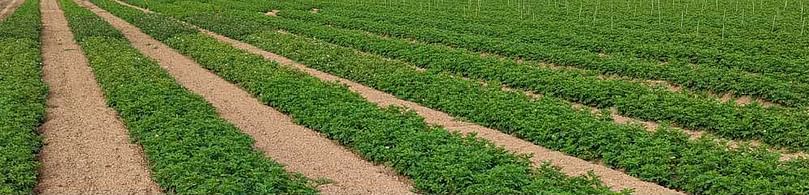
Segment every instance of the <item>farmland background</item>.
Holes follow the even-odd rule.
[[[559,52],[575,53],[585,51],[627,58],[638,58],[669,63],[686,63],[737,69],[771,76],[786,80],[805,82],[809,81],[805,75],[807,50],[805,1],[772,1],[750,0],[733,1],[719,0],[611,0],[599,1],[559,0],[538,0],[534,1],[518,0],[471,0],[361,1],[357,0],[341,1],[304,1],[278,1],[282,3],[323,10],[322,15],[345,17],[361,21],[369,21],[399,25],[411,25],[469,34],[481,35],[534,44]],[[293,12],[284,16],[302,19],[310,19],[303,15],[297,15]],[[516,57],[531,57],[530,53],[515,53]],[[552,62],[563,61],[556,59],[541,59]]]
[[[0,145],[0,194],[100,193],[353,194],[809,194],[809,47],[805,8],[809,0],[609,0],[597,1],[575,0],[13,0],[0,2],[0,58],[0,106]]]

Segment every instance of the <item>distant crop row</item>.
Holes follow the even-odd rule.
[[[745,140],[754,139],[776,146],[800,150],[809,150],[809,123],[804,120],[807,116],[803,111],[791,109],[771,108],[763,108],[759,106],[737,106],[730,103],[721,103],[713,98],[650,88],[642,84],[618,80],[607,80],[599,79],[597,74],[561,69],[540,68],[530,64],[523,64],[510,60],[504,60],[493,57],[483,57],[475,52],[429,44],[413,43],[407,40],[382,37],[358,31],[329,27],[302,20],[294,20],[272,17],[261,17],[258,21],[244,22],[236,16],[232,18],[216,18],[240,25],[220,26],[212,24],[206,26],[213,29],[227,30],[231,36],[237,37],[265,30],[281,29],[290,32],[320,39],[339,45],[409,62],[419,67],[454,73],[461,76],[497,82],[516,88],[539,92],[543,94],[602,108],[615,107],[621,114],[646,120],[671,122],[685,128],[710,131],[722,137]],[[244,9],[251,4],[234,2],[214,1],[219,6],[227,5]],[[197,23],[205,23],[209,18],[192,18],[200,16],[188,16]],[[246,17],[255,17],[259,12],[239,12]],[[362,28],[384,29],[389,26],[367,26]]]
[[[263,102],[291,116],[297,123],[318,131],[355,151],[372,162],[388,165],[401,174],[409,177],[419,192],[433,194],[614,194],[597,179],[590,177],[569,177],[547,164],[537,169],[524,157],[513,154],[473,136],[465,136],[426,124],[422,118],[412,112],[405,112],[398,108],[381,108],[338,84],[324,82],[300,72],[291,70],[257,56],[234,48],[198,32],[189,30],[186,26],[162,15],[144,13],[107,0],[92,0],[99,6],[139,27],[143,31],[193,59],[206,68],[250,92]]]
[[[317,7],[332,9],[336,6],[354,5],[354,10],[387,11],[401,9],[406,9],[423,13],[432,12],[442,13],[457,19],[471,22],[480,21],[499,21],[497,23],[541,23],[553,22],[564,27],[586,27],[598,32],[637,30],[644,29],[659,37],[666,37],[675,34],[686,34],[697,35],[711,39],[729,38],[734,37],[751,39],[755,38],[770,39],[798,39],[806,42],[807,25],[806,19],[809,14],[806,10],[809,6],[806,1],[712,0],[668,0],[646,1],[610,0],[598,1],[576,0],[554,1],[498,0],[454,0],[434,1],[424,0],[402,1],[368,1],[358,0],[336,1],[278,1],[271,3],[286,2],[294,2],[302,7]]]
[[[484,1],[485,7],[481,16],[473,18],[464,17],[464,11],[457,10],[459,1],[450,1],[432,5],[432,10],[414,9],[412,5],[426,2],[420,1],[396,5],[381,5],[377,3],[356,3],[348,1],[321,1],[314,4],[308,1],[278,1],[284,4],[296,4],[292,8],[307,9],[313,6],[323,9],[325,15],[339,16],[404,25],[416,25],[469,34],[500,38],[522,43],[567,48],[591,52],[601,52],[660,61],[677,61],[707,66],[738,69],[805,83],[809,81],[805,44],[807,40],[804,36],[794,32],[795,26],[790,26],[789,33],[783,33],[784,25],[797,23],[805,31],[808,12],[803,11],[803,2],[788,1],[767,3],[739,1],[717,1],[719,7],[715,7],[714,2],[685,0],[679,1],[652,1],[630,2],[623,0],[613,0],[594,2],[572,1],[546,3],[531,1],[520,4],[540,4],[530,9],[539,10],[530,18],[515,16],[519,11],[512,9],[489,10],[505,7],[502,1],[497,5],[492,4],[499,1]],[[651,3],[654,8],[644,7]],[[776,29],[780,32],[767,32]],[[581,13],[568,14],[572,11]],[[610,19],[609,24],[603,23]]]
[[[788,73],[777,73],[781,70],[762,70],[757,73],[746,72],[734,67],[713,66],[706,62],[688,62],[693,57],[673,58],[648,60],[644,57],[622,52],[605,51],[596,45],[614,44],[618,48],[642,47],[656,51],[695,51],[691,48],[683,48],[679,45],[675,48],[658,48],[646,45],[626,43],[619,38],[632,37],[627,35],[598,39],[606,35],[578,35],[558,29],[551,31],[537,32],[536,28],[505,26],[499,28],[517,32],[521,35],[482,35],[465,32],[471,29],[480,29],[483,24],[473,25],[457,21],[442,21],[432,18],[412,19],[396,14],[379,14],[384,16],[369,19],[332,16],[327,13],[319,14],[312,14],[307,11],[285,11],[280,13],[284,17],[317,22],[352,29],[358,29],[403,38],[410,38],[430,43],[439,43],[475,51],[491,53],[530,60],[537,60],[555,64],[575,67],[597,71],[603,74],[612,74],[642,79],[665,80],[677,85],[692,89],[758,97],[789,106],[799,107],[808,105],[809,81],[790,82],[791,79],[805,77],[809,70],[803,63],[796,63]],[[734,61],[733,58],[749,58],[751,55],[721,53],[716,53],[719,62]],[[770,62],[753,63],[748,67],[757,68],[765,67],[790,68],[786,65],[777,66]],[[518,37],[527,37],[540,40],[522,40]],[[439,28],[423,25],[428,21]],[[395,17],[390,22],[381,18]],[[459,30],[448,30],[440,28],[461,28]],[[333,10],[333,12],[352,12],[343,10]],[[487,31],[499,31],[490,27]],[[367,15],[362,12],[356,15]],[[574,47],[578,44],[583,46]]]
[[[47,94],[47,88],[42,79],[41,61],[39,36],[41,27],[40,21],[41,19],[38,0],[29,0],[24,3],[11,15],[0,22],[0,194],[31,194],[37,180],[37,172],[39,165],[36,157],[41,145],[41,140],[37,133],[37,128],[43,120],[45,112],[45,98]]]
[[[575,71],[559,70],[537,67],[530,64],[521,64],[512,60],[499,60],[494,57],[482,57],[477,53],[427,44],[413,43],[403,39],[392,39],[370,35],[360,32],[326,27],[310,28],[303,25],[287,25],[304,21],[278,20],[277,28],[318,38],[340,45],[350,47],[396,59],[407,61],[422,67],[451,72],[464,76],[501,82],[510,86],[540,92],[547,95],[555,96],[597,107],[616,107],[620,113],[646,120],[661,121],[670,121],[683,127],[713,131],[718,135],[734,139],[758,139],[770,144],[804,150],[809,149],[809,129],[801,110],[775,109],[767,109],[755,106],[745,107],[721,103],[713,98],[696,96],[649,88],[642,84],[616,80],[603,80],[594,75],[581,74]],[[373,32],[387,31],[391,29],[414,32],[419,30],[408,30],[416,27],[400,28],[388,25],[376,25],[357,23],[352,20],[347,20],[336,26],[349,25],[353,28],[374,29]],[[628,72],[636,72],[646,66],[633,67],[622,63],[612,63],[608,66],[594,65],[602,68],[617,67],[624,68]],[[684,82],[700,83],[700,78],[711,78],[704,75],[690,75],[680,79]],[[726,74],[725,70],[716,69],[715,71],[696,71],[700,74]],[[736,79],[743,80],[744,77],[728,76],[728,79]],[[443,35],[435,35],[434,39],[445,39]],[[734,81],[715,80],[716,84]],[[527,49],[517,52],[539,51]],[[671,72],[687,72],[685,69]],[[757,85],[754,83],[745,83],[745,85]]]
[[[804,160],[779,162],[777,154],[758,149],[741,148],[733,151],[708,139],[691,140],[681,132],[664,128],[656,132],[648,132],[639,127],[618,125],[584,111],[577,111],[562,100],[550,97],[534,100],[522,94],[501,91],[499,86],[482,86],[478,83],[435,71],[422,72],[415,70],[411,64],[388,60],[376,55],[365,54],[353,49],[326,43],[327,39],[320,41],[303,36],[277,32],[272,28],[281,25],[289,29],[318,28],[299,21],[283,23],[259,13],[224,9],[213,4],[183,1],[172,3],[144,3],[140,1],[130,1],[224,35],[239,39],[321,70],[388,92],[402,98],[511,134],[540,145],[590,160],[598,160],[612,167],[621,169],[634,176],[666,186],[696,194],[804,193],[808,191],[806,176],[809,171],[809,163]],[[348,36],[332,33],[335,37],[344,38]],[[361,41],[371,39],[355,39]]]
[[[287,173],[280,164],[274,162],[253,149],[253,140],[231,124],[219,117],[215,109],[201,97],[186,90],[153,61],[139,53],[124,37],[121,33],[90,11],[80,7],[71,0],[62,0],[61,5],[68,19],[71,29],[89,61],[94,73],[108,100],[108,104],[117,111],[128,128],[133,140],[142,146],[151,168],[151,177],[166,193],[193,194],[315,194],[316,192],[303,177]]]

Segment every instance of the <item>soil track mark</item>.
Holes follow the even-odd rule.
[[[119,0],[111,0],[119,4],[135,9],[145,13],[155,13],[150,10],[136,6],[123,2]]]
[[[564,173],[573,176],[583,175],[592,170],[605,184],[615,190],[627,188],[635,189],[635,194],[684,194],[649,182],[645,182],[621,172],[558,152],[541,147],[520,139],[503,133],[499,131],[471,123],[459,121],[445,113],[421,106],[412,102],[401,100],[390,94],[323,72],[310,68],[284,57],[242,42],[228,38],[206,30],[199,29],[207,34],[221,41],[242,49],[288,66],[294,67],[322,80],[339,82],[346,85],[353,91],[361,95],[368,100],[383,106],[394,105],[408,108],[418,113],[429,123],[443,126],[451,130],[463,133],[477,133],[479,137],[486,139],[511,151],[524,154],[532,154],[531,160],[536,166],[547,161],[561,168]]]
[[[518,64],[524,64],[546,69],[571,71],[584,73],[589,72],[596,72],[598,80],[607,81],[620,81],[636,83],[644,85],[648,87],[659,87],[668,90],[669,92],[676,93],[682,92],[694,94],[707,94],[707,97],[715,99],[722,103],[732,101],[738,106],[747,106],[755,102],[766,108],[771,107],[783,107],[785,106],[765,99],[752,97],[748,95],[737,95],[733,93],[717,93],[708,91],[704,91],[685,89],[681,86],[668,81],[638,78],[598,73],[595,71],[567,65],[561,65],[534,60],[528,60],[518,57],[509,57],[504,55],[480,51],[471,51],[479,54],[481,58],[493,58],[504,61],[512,61]],[[430,45],[433,43],[421,41],[413,38],[392,37],[388,35],[380,34],[368,31],[353,29],[368,35],[381,37],[387,39],[400,39],[405,40],[413,44],[419,44]],[[466,49],[448,45],[440,45],[443,47],[455,50],[464,50]],[[277,16],[277,12],[271,13],[269,12],[264,15],[273,16]],[[599,53],[599,56],[608,57],[608,54]]]
[[[42,36],[42,50],[44,78],[49,87],[47,118],[40,131],[43,136],[43,145],[40,158],[42,165],[40,172],[40,180],[35,190],[39,194],[150,194],[160,193],[159,187],[151,180],[147,163],[139,146],[130,142],[128,132],[114,110],[106,106],[106,100],[88,64],[87,60],[74,40],[64,15],[55,0],[42,0],[41,5],[43,27]]]
[[[245,133],[250,135],[256,140],[255,147],[273,159],[285,165],[286,169],[293,172],[299,172],[310,178],[326,178],[333,182],[317,187],[325,194],[411,194],[411,187],[405,178],[397,176],[395,172],[383,166],[372,164],[334,142],[320,135],[313,130],[295,124],[291,118],[270,107],[266,106],[236,85],[230,83],[164,44],[141,32],[138,28],[86,1],[80,1],[81,5],[88,8],[121,31],[133,46],[149,57],[154,59],[183,86],[200,95],[214,106],[222,117],[231,122]]]
[[[669,127],[683,131],[687,135],[692,139],[699,139],[705,136],[712,136],[713,139],[719,142],[726,142],[730,148],[737,148],[742,145],[747,144],[754,147],[769,147],[768,150],[772,152],[776,152],[781,154],[780,161],[786,161],[799,158],[809,158],[809,156],[805,152],[797,151],[797,152],[784,149],[775,148],[767,146],[756,140],[742,141],[744,140],[733,140],[719,137],[708,132],[689,129],[680,127],[675,124],[669,124]],[[660,123],[653,121],[648,121],[621,115],[616,108],[609,108],[608,113],[610,117],[615,123],[625,125],[637,124],[644,128],[646,131],[655,132],[662,126]],[[601,113],[602,109],[574,102],[569,102],[573,108],[590,112],[597,115]],[[524,90],[514,89],[506,86],[502,86],[503,91],[517,92],[522,93],[534,99],[543,98],[543,95],[536,94],[532,92]],[[485,84],[485,81],[477,81],[480,82]],[[469,79],[464,77],[460,77],[458,78]]]
[[[272,10],[269,12],[265,13],[265,15],[270,16],[272,16],[277,17],[280,10]]]
[[[0,0],[0,8],[2,8],[2,10],[0,10],[0,21],[4,20],[5,18],[13,13],[15,9],[21,5],[25,0]]]

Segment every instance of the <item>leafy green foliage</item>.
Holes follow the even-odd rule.
[[[249,14],[236,11],[220,11],[214,14],[204,12],[207,6],[197,2],[179,2],[172,4],[150,3],[150,9],[172,14],[176,8],[183,8],[185,15],[194,9],[202,9],[195,15],[178,16],[186,21],[247,42],[303,63],[314,68],[356,81],[393,94],[401,98],[416,102],[517,136],[543,146],[568,153],[584,159],[597,160],[645,180],[696,194],[800,194],[809,192],[808,186],[809,164],[806,160],[779,161],[776,153],[744,147],[732,150],[709,139],[690,140],[683,132],[663,128],[654,133],[645,131],[638,127],[618,125],[594,116],[587,112],[572,110],[570,105],[559,99],[548,97],[535,100],[518,93],[502,92],[497,84],[490,87],[482,86],[475,81],[469,81],[436,71],[419,72],[409,64],[359,52],[354,50],[299,36],[272,31],[252,30],[228,27],[231,21],[242,21],[233,25],[240,25],[246,21],[267,21]],[[210,68],[227,78],[240,78],[256,74],[246,68]],[[174,45],[195,42],[184,38],[169,40]],[[233,66],[233,61],[219,61],[222,65]],[[250,89],[253,83],[245,83],[244,87]],[[182,52],[191,48],[179,47]],[[308,97],[295,94],[294,98]],[[245,69],[243,73],[230,72]],[[358,42],[366,39],[351,39]],[[345,34],[332,34],[339,37]],[[334,117],[345,115],[328,115]]]
[[[0,194],[31,194],[37,182],[37,170],[39,166],[36,155],[41,147],[41,138],[37,135],[36,130],[44,118],[47,88],[41,79],[41,61],[39,35],[41,28],[39,6],[39,0],[29,0],[24,3],[11,15],[0,23]]]
[[[370,161],[390,166],[400,173],[409,177],[420,192],[431,194],[614,194],[595,177],[567,177],[549,165],[544,165],[539,169],[534,169],[526,158],[515,155],[478,138],[449,132],[445,129],[428,125],[417,114],[394,107],[381,108],[338,84],[324,82],[300,72],[291,70],[257,56],[234,48],[199,33],[190,34],[180,33],[162,41],[191,57],[206,68],[251,92],[265,103],[293,117],[296,122],[320,132],[357,152]],[[145,32],[179,32],[171,28],[185,28],[181,25],[173,25],[169,22],[156,22],[160,20],[173,20],[164,16],[146,17],[135,15],[132,9],[104,0],[93,0],[96,4],[140,27]],[[155,21],[141,20],[137,18],[153,18]]]
[[[758,149],[744,148],[730,152],[726,146],[717,144],[709,139],[691,140],[682,132],[663,128],[652,134],[639,127],[617,125],[594,116],[586,111],[575,111],[564,101],[553,98],[532,99],[522,94],[502,92],[498,86],[484,87],[474,82],[435,72],[420,73],[407,64],[357,52],[353,50],[283,33],[265,32],[244,37],[245,41],[318,69],[391,93],[401,98],[416,102],[522,138],[537,144],[585,159],[593,160],[597,159],[613,167],[619,168],[634,176],[688,192],[718,194],[755,194],[781,191],[798,193],[807,192],[806,168],[784,167],[777,154]],[[727,180],[727,183],[706,183],[702,180]]]
[[[40,19],[41,17],[38,5],[38,1],[27,1],[17,8],[15,12],[3,20],[0,26],[0,37],[5,39],[8,38],[20,39],[39,40],[39,34],[41,30],[41,26]]]
[[[483,57],[478,53],[431,44],[413,43],[407,40],[382,37],[359,31],[329,27],[301,20],[293,20],[274,17],[267,17],[257,12],[246,12],[238,10],[212,12],[215,8],[204,3],[179,1],[174,4],[175,8],[195,8],[206,11],[203,13],[179,16],[211,30],[233,37],[240,37],[255,33],[277,29],[326,41],[335,44],[408,62],[423,68],[451,72],[461,76],[501,83],[516,88],[539,92],[543,94],[598,107],[615,107],[621,114],[646,120],[670,122],[686,128],[710,131],[722,137],[745,140],[756,139],[775,146],[799,150],[809,150],[809,123],[804,119],[808,116],[803,110],[779,108],[764,108],[759,105],[745,106],[737,106],[730,103],[722,103],[714,98],[682,93],[671,92],[664,89],[651,88],[642,84],[620,80],[604,80],[599,78],[597,74],[585,72],[544,68],[493,57]],[[390,29],[395,27],[379,26],[363,28]],[[444,35],[435,35],[434,39],[444,39]],[[419,29],[409,28],[407,32],[415,32]],[[624,65],[621,63],[611,63],[617,67]],[[557,55],[567,55],[571,53],[562,52]],[[692,78],[709,78],[703,75]]]
[[[806,39],[801,36],[781,35],[770,32],[755,32],[760,22],[737,27],[743,31],[730,36],[724,36],[721,29],[703,27],[702,32],[684,32],[678,27],[662,30],[658,22],[632,21],[637,13],[616,12],[617,10],[600,11],[604,14],[622,19],[612,20],[610,26],[594,25],[591,20],[578,21],[576,16],[564,17],[563,9],[546,6],[535,8],[543,10],[538,18],[504,17],[515,11],[509,10],[492,11],[483,18],[470,19],[459,14],[464,12],[441,12],[452,8],[451,3],[442,5],[430,11],[406,8],[407,5],[385,6],[365,4],[360,6],[345,1],[312,3],[308,1],[281,1],[275,2],[275,9],[284,9],[279,14],[283,17],[299,19],[355,29],[363,29],[392,36],[412,38],[433,43],[441,43],[473,50],[596,70],[603,73],[642,78],[668,80],[680,85],[695,89],[754,95],[791,105],[807,105],[806,94],[809,81],[809,61],[802,56],[809,55],[805,50]],[[680,9],[684,6],[704,3],[699,1],[685,0],[672,4],[664,3],[663,7]],[[608,0],[602,3],[609,7],[623,7],[626,12],[625,1]],[[308,13],[310,6],[316,6],[327,11],[317,14]],[[576,2],[572,0],[573,5],[594,7],[591,2]],[[776,8],[779,15],[783,10],[771,3],[757,6]],[[712,21],[711,25],[739,25],[722,21]],[[671,21],[662,28],[669,28],[682,21]],[[717,13],[700,11],[698,15],[709,15]],[[738,4],[739,1],[730,1],[723,4]],[[761,12],[772,14],[773,9]],[[253,0],[245,0],[247,4],[253,4]],[[607,54],[608,59],[598,54]],[[599,10],[586,10],[592,13]],[[495,4],[489,8],[498,8]],[[739,4],[733,9],[740,9]],[[290,9],[306,9],[298,11]]]
[[[142,145],[149,162],[153,178],[166,193],[189,194],[317,194],[316,190],[312,188],[306,179],[297,174],[288,174],[281,165],[263,156],[263,154],[253,149],[253,140],[231,124],[220,118],[215,109],[201,97],[188,91],[178,84],[162,69],[156,63],[139,53],[117,30],[89,11],[78,6],[71,0],[62,0],[61,4],[65,12],[72,30],[86,55],[107,98],[110,106],[117,110],[128,128],[135,142]]]

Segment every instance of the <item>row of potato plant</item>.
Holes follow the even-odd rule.
[[[662,61],[681,61],[706,66],[735,69],[772,76],[780,79],[809,83],[807,60],[804,56],[808,54],[800,43],[806,43],[800,38],[750,36],[750,25],[745,25],[746,32],[740,37],[718,37],[703,33],[699,36],[683,33],[660,32],[656,29],[637,27],[633,24],[623,27],[625,20],[621,20],[616,28],[594,28],[588,24],[579,24],[557,19],[525,20],[518,17],[508,17],[500,12],[492,12],[481,20],[466,20],[452,12],[431,11],[427,12],[405,6],[360,6],[344,1],[318,3],[318,7],[323,10],[322,15],[344,16],[356,19],[363,19],[408,26],[417,25],[422,28],[429,27],[465,33],[499,38],[503,38],[520,43],[541,44],[559,46],[597,53],[622,54],[626,56]],[[272,3],[274,8],[280,9],[293,4],[290,8],[311,8],[311,3],[304,1],[281,1]]]
[[[809,162],[803,159],[780,162],[776,153],[768,152],[762,148],[757,149],[745,147],[732,150],[707,138],[692,140],[680,131],[662,128],[655,132],[648,132],[637,126],[618,125],[605,118],[597,117],[586,111],[577,111],[564,101],[553,98],[543,98],[535,100],[523,94],[502,91],[498,85],[484,86],[474,81],[459,78],[436,71],[422,72],[414,69],[413,65],[360,52],[355,50],[292,34],[270,30],[248,34],[240,34],[242,30],[258,27],[243,21],[262,21],[251,13],[218,10],[210,4],[183,1],[183,2],[150,4],[150,8],[167,14],[179,13],[188,14],[181,18],[185,21],[246,42],[290,58],[317,69],[359,82],[390,93],[402,98],[514,135],[537,144],[582,158],[602,162],[612,167],[621,169],[634,176],[666,186],[696,194],[806,193],[806,175],[809,171]]]
[[[219,117],[214,107],[210,105],[201,97],[188,91],[179,84],[155,62],[137,51],[119,31],[90,11],[81,7],[71,0],[62,0],[61,4],[75,38],[88,58],[94,73],[108,100],[108,104],[117,111],[129,130],[133,141],[142,145],[151,169],[152,177],[166,193],[189,194],[314,194],[318,193],[303,176],[286,172],[281,165],[267,158],[253,148],[253,140],[231,124]]]
[[[659,60],[648,60],[618,52],[607,53],[576,48],[567,48],[572,40],[592,40],[588,36],[552,38],[544,38],[549,33],[529,35],[536,37],[544,37],[541,41],[532,42],[510,38],[502,38],[479,35],[473,35],[446,30],[427,27],[417,23],[417,19],[404,19],[398,21],[415,21],[408,24],[395,24],[388,22],[382,22],[378,19],[358,19],[320,14],[312,14],[306,11],[283,11],[278,14],[288,18],[317,22],[344,28],[363,30],[395,37],[413,39],[429,43],[439,43],[454,47],[468,49],[473,51],[490,53],[528,60],[536,60],[548,63],[597,71],[602,74],[623,76],[643,79],[664,80],[689,89],[758,97],[791,107],[809,106],[806,94],[809,94],[809,82],[795,82],[783,78],[802,78],[804,73],[779,74],[751,73],[732,68],[714,67],[678,59],[667,59],[664,63]],[[446,27],[454,23],[440,23]],[[803,71],[807,70],[802,68],[794,68]]]
[[[783,147],[795,150],[809,150],[809,122],[803,119],[809,116],[804,110],[777,107],[765,108],[757,104],[749,106],[738,106],[731,103],[721,103],[716,98],[685,93],[670,92],[665,89],[651,88],[643,84],[618,80],[606,80],[598,78],[598,74],[560,69],[545,68],[490,56],[485,58],[475,52],[429,44],[411,42],[407,40],[382,37],[359,31],[328,27],[303,21],[272,17],[267,17],[257,12],[243,12],[233,9],[234,18],[209,18],[205,15],[195,15],[190,11],[174,14],[180,17],[186,17],[204,26],[217,30],[227,30],[230,36],[237,37],[263,31],[278,29],[327,41],[336,44],[412,63],[423,68],[451,72],[461,76],[501,83],[514,88],[529,90],[546,95],[601,108],[615,107],[622,115],[652,121],[670,122],[684,128],[709,131],[721,137],[742,140],[758,140],[777,147]],[[218,26],[216,20],[240,25]],[[219,4],[207,4],[205,9],[214,9]],[[194,4],[191,2],[177,1],[178,4]],[[137,4],[142,5],[139,1],[132,1]]]
[[[41,18],[38,0],[27,0],[12,14],[0,22],[0,71],[0,114],[0,194],[31,194],[37,182],[38,169],[37,154],[41,146],[41,139],[37,133],[37,129],[43,120],[46,108],[47,88],[42,79],[40,44]]]
[[[474,136],[466,136],[450,132],[443,128],[429,125],[417,114],[394,107],[381,108],[339,84],[324,82],[298,71],[283,67],[260,56],[241,51],[198,32],[187,31],[190,27],[159,14],[147,14],[107,0],[93,0],[97,5],[139,27],[143,31],[195,60],[206,68],[250,92],[263,102],[291,116],[297,123],[318,131],[355,151],[363,157],[373,162],[388,165],[401,174],[409,177],[420,193],[435,194],[614,194],[596,178],[592,176],[568,177],[550,165],[546,164],[534,169],[525,156],[518,156]]]

